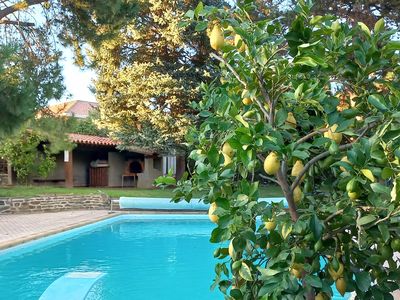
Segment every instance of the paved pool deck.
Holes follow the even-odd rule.
[[[22,214],[0,215],[0,249],[4,249],[15,245],[74,228],[95,222],[104,219],[118,215],[118,213],[110,213],[106,210],[81,210],[79,211],[69,211],[42,213]]]

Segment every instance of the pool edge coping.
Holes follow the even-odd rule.
[[[180,216],[198,215],[207,216],[207,213],[203,211],[182,211],[174,210],[176,211],[164,210],[134,209],[130,209],[125,211],[108,211],[107,215],[65,226],[55,229],[46,231],[15,239],[11,241],[0,243],[0,256],[5,251],[9,250],[14,247],[22,246],[41,239],[51,237],[49,236],[60,234],[64,232],[86,226],[103,221],[114,218],[132,215],[145,216],[150,216],[155,215],[159,216],[164,215],[182,215]]]

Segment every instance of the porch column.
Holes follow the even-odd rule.
[[[13,181],[12,166],[10,162],[7,162],[7,171],[8,177],[7,175],[8,179],[8,183],[6,184],[11,185],[13,184]]]
[[[65,182],[65,186],[66,188],[70,188],[73,187],[73,151],[64,150],[64,164]]]

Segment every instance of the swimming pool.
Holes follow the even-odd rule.
[[[205,215],[123,215],[45,238],[2,251],[0,251],[0,299],[37,299],[53,281],[69,272],[102,272],[106,275],[98,280],[87,297],[88,300],[140,299],[182,299],[201,300],[224,299],[218,290],[210,291],[210,286],[214,277],[214,266],[216,262],[212,253],[217,246],[209,243],[209,235],[214,226]]]

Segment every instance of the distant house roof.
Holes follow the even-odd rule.
[[[79,134],[73,133],[69,133],[71,134],[68,134],[71,141],[77,144],[93,145],[108,146],[113,146],[115,147],[121,144],[121,142],[112,139],[107,137],[94,136],[90,135]],[[155,154],[155,152],[151,150],[134,146],[129,146],[126,150],[130,152],[134,152],[139,153],[146,155],[151,155]]]
[[[90,112],[98,107],[98,103],[81,100],[73,100],[75,101],[70,101],[62,103],[55,104],[48,107],[51,112],[57,115],[61,115],[74,117],[79,118],[86,118],[88,117]]]

